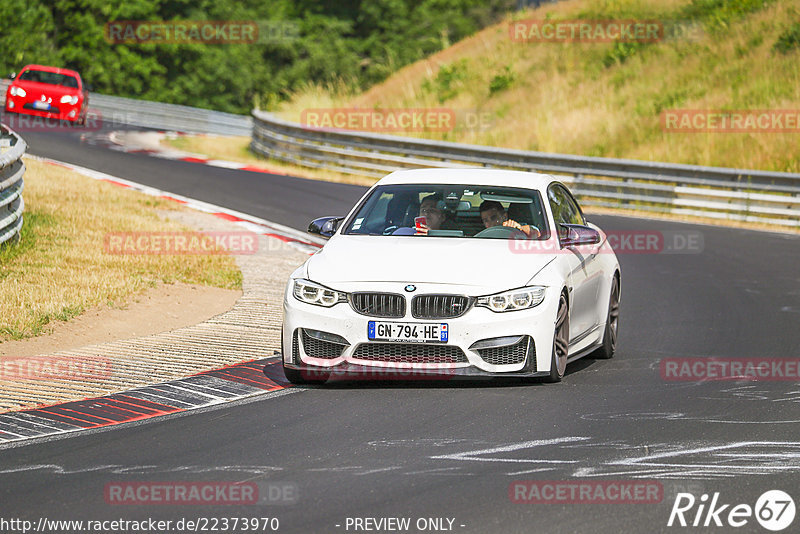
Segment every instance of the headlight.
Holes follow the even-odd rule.
[[[65,95],[60,98],[60,103],[65,104],[67,103],[73,105],[77,104],[78,100],[78,96],[76,95]]]
[[[330,289],[305,279],[294,280],[293,293],[295,298],[305,303],[327,307],[331,307],[338,303],[347,301],[347,297],[346,293]]]
[[[544,299],[546,287],[540,286],[531,286],[486,296],[478,297],[476,305],[486,307],[495,312],[503,312],[519,310],[531,308],[540,304]]]
[[[25,90],[20,87],[16,86],[11,86],[10,90],[10,94],[13,96],[23,97],[27,96]]]

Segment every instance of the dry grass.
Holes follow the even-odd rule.
[[[229,136],[199,135],[201,136],[183,136],[172,138],[164,138],[161,144],[167,147],[204,155],[210,158],[238,162],[272,170],[278,173],[311,179],[370,186],[375,183],[375,179],[361,176],[339,173],[322,169],[311,169],[287,164],[278,160],[261,158],[249,151],[250,137]]]
[[[793,172],[800,172],[797,134],[765,133],[669,133],[661,130],[660,112],[667,109],[797,109],[800,98],[799,50],[783,55],[772,49],[780,34],[799,18],[800,0],[786,0],[767,4],[765,8],[718,25],[702,26],[688,38],[667,40],[640,48],[616,63],[613,43],[513,43],[507,32],[512,18],[482,31],[425,60],[406,67],[361,95],[349,96],[329,87],[308,87],[282,108],[282,116],[296,121],[303,109],[325,107],[399,108],[446,107],[461,112],[487,113],[490,118],[490,128],[472,128],[462,124],[449,132],[410,135],[468,143],[551,152]],[[513,18],[607,19],[620,18],[666,19],[675,17],[690,0],[578,0],[544,6],[536,11],[514,14]],[[491,79],[510,72],[513,80],[507,89],[490,94]],[[455,74],[442,77],[442,68],[454,70]]]
[[[104,252],[104,237],[107,232],[148,231],[184,231],[190,229],[159,215],[157,210],[176,210],[185,209],[172,202],[151,197],[106,183],[89,179],[64,168],[28,159],[25,177],[25,221],[20,244],[0,249],[0,341],[34,336],[43,333],[53,320],[67,320],[96,305],[121,306],[134,294],[160,283],[183,282],[235,289],[241,288],[241,274],[232,257],[221,255],[115,255]]]

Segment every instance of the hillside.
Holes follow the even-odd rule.
[[[304,109],[338,107],[381,108],[447,108],[459,119],[454,129],[445,132],[403,133],[445,140],[550,152],[800,172],[800,128],[786,134],[760,130],[746,133],[670,131],[662,129],[661,112],[673,110],[792,110],[797,116],[800,105],[800,0],[572,0],[518,13],[422,61],[407,66],[365,92],[353,95],[332,86],[311,86],[296,94],[281,112],[288,118],[299,120]],[[655,20],[665,27],[665,37],[654,43],[564,42],[519,42],[510,38],[509,24],[522,19]],[[481,116],[483,127],[470,127],[463,118]]]

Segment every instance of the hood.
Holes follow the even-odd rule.
[[[309,279],[325,285],[333,284],[344,290],[353,290],[356,286],[350,283],[371,282],[391,282],[425,284],[443,284],[481,288],[487,291],[499,291],[523,286],[553,259],[552,254],[522,254],[514,252],[510,241],[495,239],[474,239],[403,236],[349,236],[337,235],[328,242],[323,249],[308,260],[306,266]]]

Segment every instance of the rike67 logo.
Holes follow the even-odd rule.
[[[790,495],[780,490],[770,490],[762,494],[757,500],[754,507],[744,503],[733,505],[721,502],[719,492],[714,492],[709,501],[709,494],[703,494],[698,500],[692,493],[678,493],[672,507],[667,526],[696,527],[730,527],[737,528],[745,526],[754,518],[764,528],[771,531],[782,531],[793,523],[796,511],[795,504]]]

